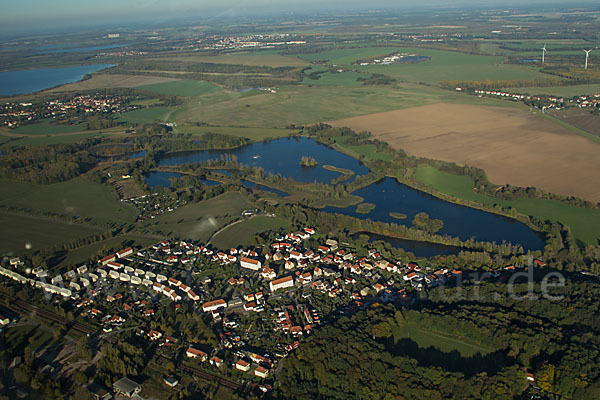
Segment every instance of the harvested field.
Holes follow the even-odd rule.
[[[178,79],[164,77],[141,75],[105,74],[93,74],[91,78],[89,79],[60,86],[46,90],[42,93],[67,92],[74,91],[91,90],[101,88],[110,88],[133,87],[176,81]]]
[[[520,186],[532,186],[561,195],[573,195],[595,202],[600,202],[600,159],[597,155],[600,150],[600,145],[527,111],[521,109],[439,103],[431,105],[337,120],[329,123],[335,126],[347,126],[357,131],[367,130],[372,132],[376,138],[387,142],[395,148],[402,148],[410,154],[480,167],[485,170],[490,180],[497,184],[510,184]]]
[[[600,116],[592,114],[589,109],[584,109],[574,108],[570,109],[557,111],[553,111],[552,115],[568,123],[593,134],[600,138]]]

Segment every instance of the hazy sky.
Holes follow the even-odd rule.
[[[456,5],[505,6],[510,3],[521,6],[529,4],[562,4],[571,6],[571,0],[422,0],[267,0],[117,0],[2,0],[0,19],[0,29],[6,31],[10,29],[24,30],[29,27],[37,30],[58,25],[68,28],[69,25],[80,26],[90,23],[94,24],[115,22],[124,23],[129,19],[138,21],[145,18],[154,17],[162,18],[179,15],[216,18],[220,16],[243,15],[251,13],[292,11],[297,12],[322,9],[351,8],[414,7],[423,7],[441,5],[445,7]],[[577,0],[578,3],[595,3],[588,0]]]

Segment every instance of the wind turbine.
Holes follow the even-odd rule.
[[[594,49],[591,49],[587,50],[583,49],[583,50],[586,54],[585,68],[587,71],[588,65],[588,61],[590,52]]]
[[[544,65],[545,59],[545,54],[547,53],[546,44],[545,42],[543,49],[542,47],[542,49],[543,53],[542,51],[542,65]]]

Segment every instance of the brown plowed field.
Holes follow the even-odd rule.
[[[387,142],[395,148],[402,148],[410,154],[475,166],[485,169],[490,181],[499,184],[510,184],[520,186],[532,186],[561,195],[573,195],[595,202],[600,202],[600,145],[565,129],[539,116],[522,109],[469,105],[439,103],[431,105],[349,118],[330,122],[334,126],[347,126],[357,131],[371,131],[376,138]]]

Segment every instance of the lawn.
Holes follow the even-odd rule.
[[[163,122],[167,121],[168,118],[175,108],[169,107],[150,107],[127,112],[120,115],[119,122],[129,122],[135,124],[141,124],[150,123],[156,121]]]
[[[241,245],[246,246],[252,244],[256,235],[266,231],[276,231],[280,229],[289,229],[290,225],[288,221],[284,219],[275,217],[258,216],[232,226],[221,232],[213,238],[211,243],[216,247],[220,249],[227,249]]]
[[[30,254],[38,250],[101,232],[101,230],[86,225],[72,224],[60,221],[16,213],[0,212],[0,225],[5,233],[11,233],[3,235],[3,239],[0,243],[0,254],[5,255],[15,255]],[[30,246],[29,250],[25,246]]]
[[[149,85],[139,86],[138,89],[150,91],[156,93],[165,95],[184,96],[191,97],[214,93],[224,90],[221,87],[209,82],[190,80],[179,80],[170,82],[160,83]]]
[[[23,125],[16,128],[10,130],[9,133],[28,135],[41,135],[56,134],[67,133],[80,132],[85,129],[85,124],[81,125],[77,124],[75,125],[55,124],[51,123],[53,120],[45,120],[31,124]]]
[[[514,200],[504,200],[490,197],[477,193],[472,190],[474,186],[472,180],[466,176],[458,176],[442,172],[430,166],[418,168],[416,175],[418,181],[432,187],[437,190],[455,197],[478,202],[485,205],[499,204],[505,207],[513,207],[521,213],[545,220],[553,220],[558,221],[570,227],[575,237],[586,244],[597,244],[600,237],[600,210],[595,210],[572,206],[555,200],[522,198]]]
[[[152,231],[166,236],[183,238],[203,241],[207,241],[214,232],[236,219],[241,217],[241,212],[246,209],[250,208],[254,208],[250,201],[246,196],[239,192],[228,192],[211,199],[197,203],[193,203],[179,208],[172,212],[160,216],[150,222],[146,223],[144,227]]]
[[[3,194],[0,198],[0,205],[10,207],[16,207],[25,209],[71,216],[80,216],[84,218],[90,218],[93,222],[104,223],[112,222],[123,223],[133,222],[138,210],[119,201],[114,193],[107,187],[84,178],[79,177],[68,181],[47,185],[41,185],[5,180],[0,180],[0,185]]]

